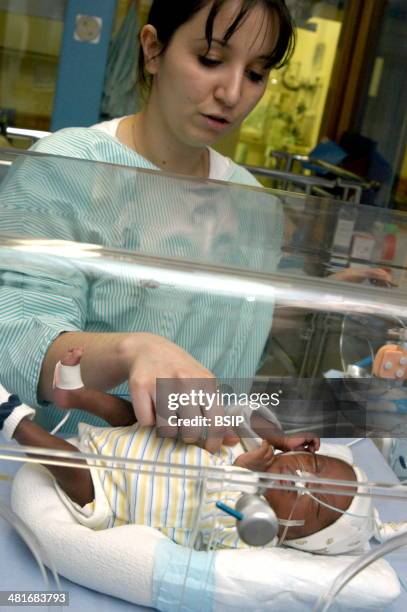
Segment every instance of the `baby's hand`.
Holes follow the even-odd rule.
[[[316,452],[320,447],[320,438],[312,433],[306,433],[302,435],[287,435],[283,436],[279,449],[284,451],[288,451],[292,450],[297,451],[303,451]]]
[[[396,287],[397,285],[393,279],[391,270],[383,268],[353,268],[351,267],[330,275],[329,278],[342,281],[356,283],[361,283],[366,280],[369,280],[371,284],[383,287]]]
[[[274,455],[274,448],[265,440],[263,440],[261,447],[253,451],[244,453],[238,457],[234,463],[235,466],[242,467],[254,471],[265,472],[271,466]]]

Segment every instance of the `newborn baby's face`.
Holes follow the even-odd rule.
[[[304,494],[299,498],[292,515],[290,516],[293,506],[297,499],[297,491],[283,491],[279,489],[268,489],[265,496],[280,519],[305,520],[304,526],[290,527],[287,532],[286,539],[295,539],[314,533],[330,525],[340,517],[341,513],[322,506],[308,495]],[[318,454],[306,452],[300,454],[282,453],[276,455],[271,466],[268,471],[275,474],[296,475],[296,470],[305,471],[313,475],[328,479],[355,481],[356,476],[351,466],[341,460]],[[346,510],[353,499],[353,495],[339,495],[335,493],[320,493],[316,491],[312,494],[322,501],[341,510]],[[341,489],[350,493],[354,493],[356,489],[343,486]],[[323,488],[330,488],[329,485],[323,485],[313,484],[312,486]],[[280,526],[279,535],[283,533],[284,527]]]

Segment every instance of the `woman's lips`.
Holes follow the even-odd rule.
[[[225,118],[202,114],[202,116],[205,121],[209,127],[217,131],[222,131],[228,128],[231,124],[231,122]]]

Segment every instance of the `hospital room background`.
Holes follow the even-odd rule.
[[[3,339],[13,332],[18,293],[40,296],[35,303],[25,298],[32,322],[20,333],[29,380],[31,330],[42,323],[41,305],[50,291],[82,312],[81,291],[92,295],[99,308],[90,315],[106,324],[138,317],[144,328],[171,338],[174,333],[202,360],[213,359],[219,387],[247,397],[279,396],[271,416],[260,409],[258,414],[294,437],[311,431],[322,440],[317,454],[352,465],[356,476],[351,504],[338,520],[335,535],[328,534],[313,548],[303,537],[295,547],[285,543],[275,513],[263,504],[270,493],[292,494],[295,504],[317,499],[319,491],[344,495],[342,478],[325,477],[302,468],[290,475],[244,470],[224,463],[176,464],[175,454],[123,457],[122,443],[107,445],[103,460],[83,444],[75,410],[56,412],[51,432],[80,446],[80,456],[95,473],[128,472],[118,490],[143,479],[153,482],[147,507],[160,506],[159,520],[97,528],[78,523],[43,464],[78,465],[78,453],[33,449],[28,456],[15,440],[0,439],[0,540],[1,544],[0,607],[69,606],[70,610],[257,611],[407,610],[407,67],[407,6],[404,0],[285,0],[297,27],[296,49],[287,66],[271,72],[264,96],[240,127],[216,144],[216,150],[247,169],[265,189],[32,151],[31,147],[59,129],[92,125],[139,111],[143,103],[137,84],[138,31],[147,21],[152,0],[0,0],[0,317]],[[169,526],[170,490],[195,497],[191,532],[183,543],[176,542]],[[0,339],[0,386],[23,374],[14,368],[15,347]],[[239,453],[252,452],[262,443],[249,427],[240,431]],[[67,192],[89,203],[77,216]],[[192,342],[182,322],[188,316],[198,331]],[[239,545],[225,546],[225,520]],[[362,512],[370,528],[368,538],[357,524]],[[128,387],[121,385],[112,394],[130,400]],[[248,415],[228,402],[225,413]],[[161,194],[171,194],[171,202],[163,208]],[[110,314],[102,305],[114,295]],[[349,550],[334,547],[343,538]],[[261,337],[265,348],[256,351]]]

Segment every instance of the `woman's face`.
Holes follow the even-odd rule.
[[[273,51],[277,38],[278,19],[264,8],[261,3],[254,7],[227,42],[222,42],[226,31],[233,21],[241,4],[236,0],[227,1],[214,21],[212,45],[208,53],[204,26],[213,3],[209,3],[176,31],[165,52],[154,60],[154,77],[152,95],[166,126],[178,140],[189,146],[210,145],[239,125],[255,106],[265,91],[269,71],[264,67],[264,58]]]

